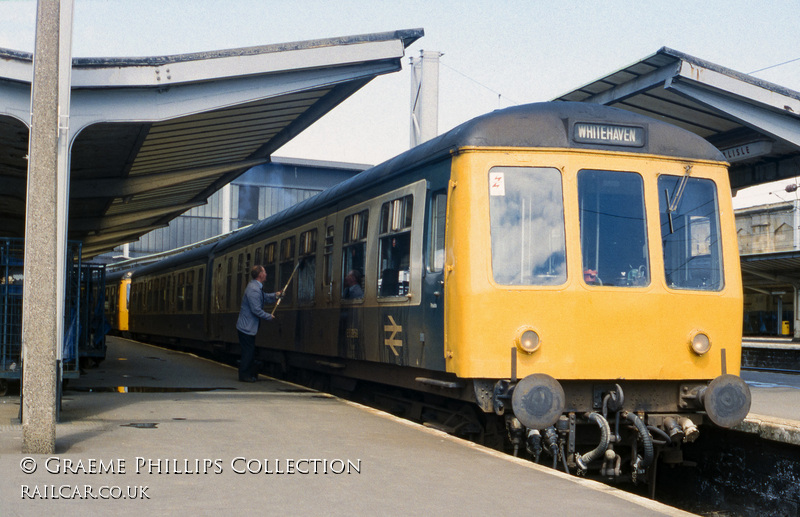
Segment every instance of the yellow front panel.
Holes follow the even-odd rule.
[[[462,377],[507,378],[511,375],[512,352],[521,329],[532,328],[541,336],[541,348],[532,354],[517,353],[517,377],[544,372],[558,379],[708,379],[721,374],[724,348],[727,373],[738,374],[740,360],[742,293],[737,246],[726,170],[722,163],[692,163],[691,178],[709,178],[716,182],[721,227],[724,289],[710,292],[668,289],[665,278],[659,221],[658,174],[683,176],[687,163],[643,155],[616,155],[601,152],[569,151],[470,150],[454,157],[448,206],[447,249],[445,291],[445,352],[448,370]],[[493,166],[554,167],[562,171],[566,241],[567,280],[562,286],[544,287],[496,285],[492,272],[488,171]],[[648,241],[650,281],[646,287],[593,287],[583,282],[576,174],[582,169],[636,172],[643,178]],[[690,335],[698,330],[706,333],[712,341],[711,351],[700,358],[689,349]]]

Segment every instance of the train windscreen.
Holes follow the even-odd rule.
[[[660,194],[660,221],[667,286],[676,289],[684,289],[718,291],[723,288],[723,284],[719,214],[716,186],[712,180],[685,176],[661,175],[657,181]]]
[[[643,181],[639,173],[597,170],[581,170],[578,174],[581,244],[584,281],[590,285],[629,287],[647,286],[650,282]]]
[[[493,275],[496,283],[506,285],[560,285],[566,282],[565,231],[561,172],[554,168],[510,167],[493,167],[489,173],[489,185]]]

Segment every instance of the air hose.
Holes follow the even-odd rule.
[[[592,412],[585,415],[588,420],[597,424],[600,429],[601,437],[600,442],[596,448],[583,455],[577,455],[576,462],[581,471],[586,471],[590,463],[604,455],[609,446],[611,433],[608,422],[603,416],[598,413]]]
[[[643,443],[644,455],[643,454],[642,468],[647,468],[652,464],[654,457],[654,449],[651,435],[643,422],[635,413],[629,412],[624,417],[633,424],[636,428]]]

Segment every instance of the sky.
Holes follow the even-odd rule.
[[[377,78],[277,152],[278,156],[370,164],[380,163],[410,147],[410,86],[409,57],[418,57],[421,50],[441,51],[440,68],[439,132],[443,132],[467,120],[497,108],[552,99],[646,57],[665,46],[726,67],[800,91],[800,42],[796,22],[800,0],[675,0],[671,1],[589,0],[393,0],[296,0],[280,2],[269,0],[74,0],[73,55],[98,57],[164,55],[242,47],[423,27],[426,35],[407,49],[402,71]],[[0,0],[0,47],[33,52],[36,2],[32,0]],[[744,191],[734,199],[735,205],[758,203],[744,199],[794,199],[796,194],[786,194],[783,183],[756,188],[765,192],[755,197]]]

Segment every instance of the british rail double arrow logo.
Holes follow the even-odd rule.
[[[397,334],[402,333],[402,326],[396,323],[391,315],[388,316],[391,325],[384,325],[384,332],[392,332],[389,338],[385,340],[385,345],[390,347],[395,356],[400,356],[396,348],[397,347],[402,347],[403,345],[402,340],[396,338]]]

